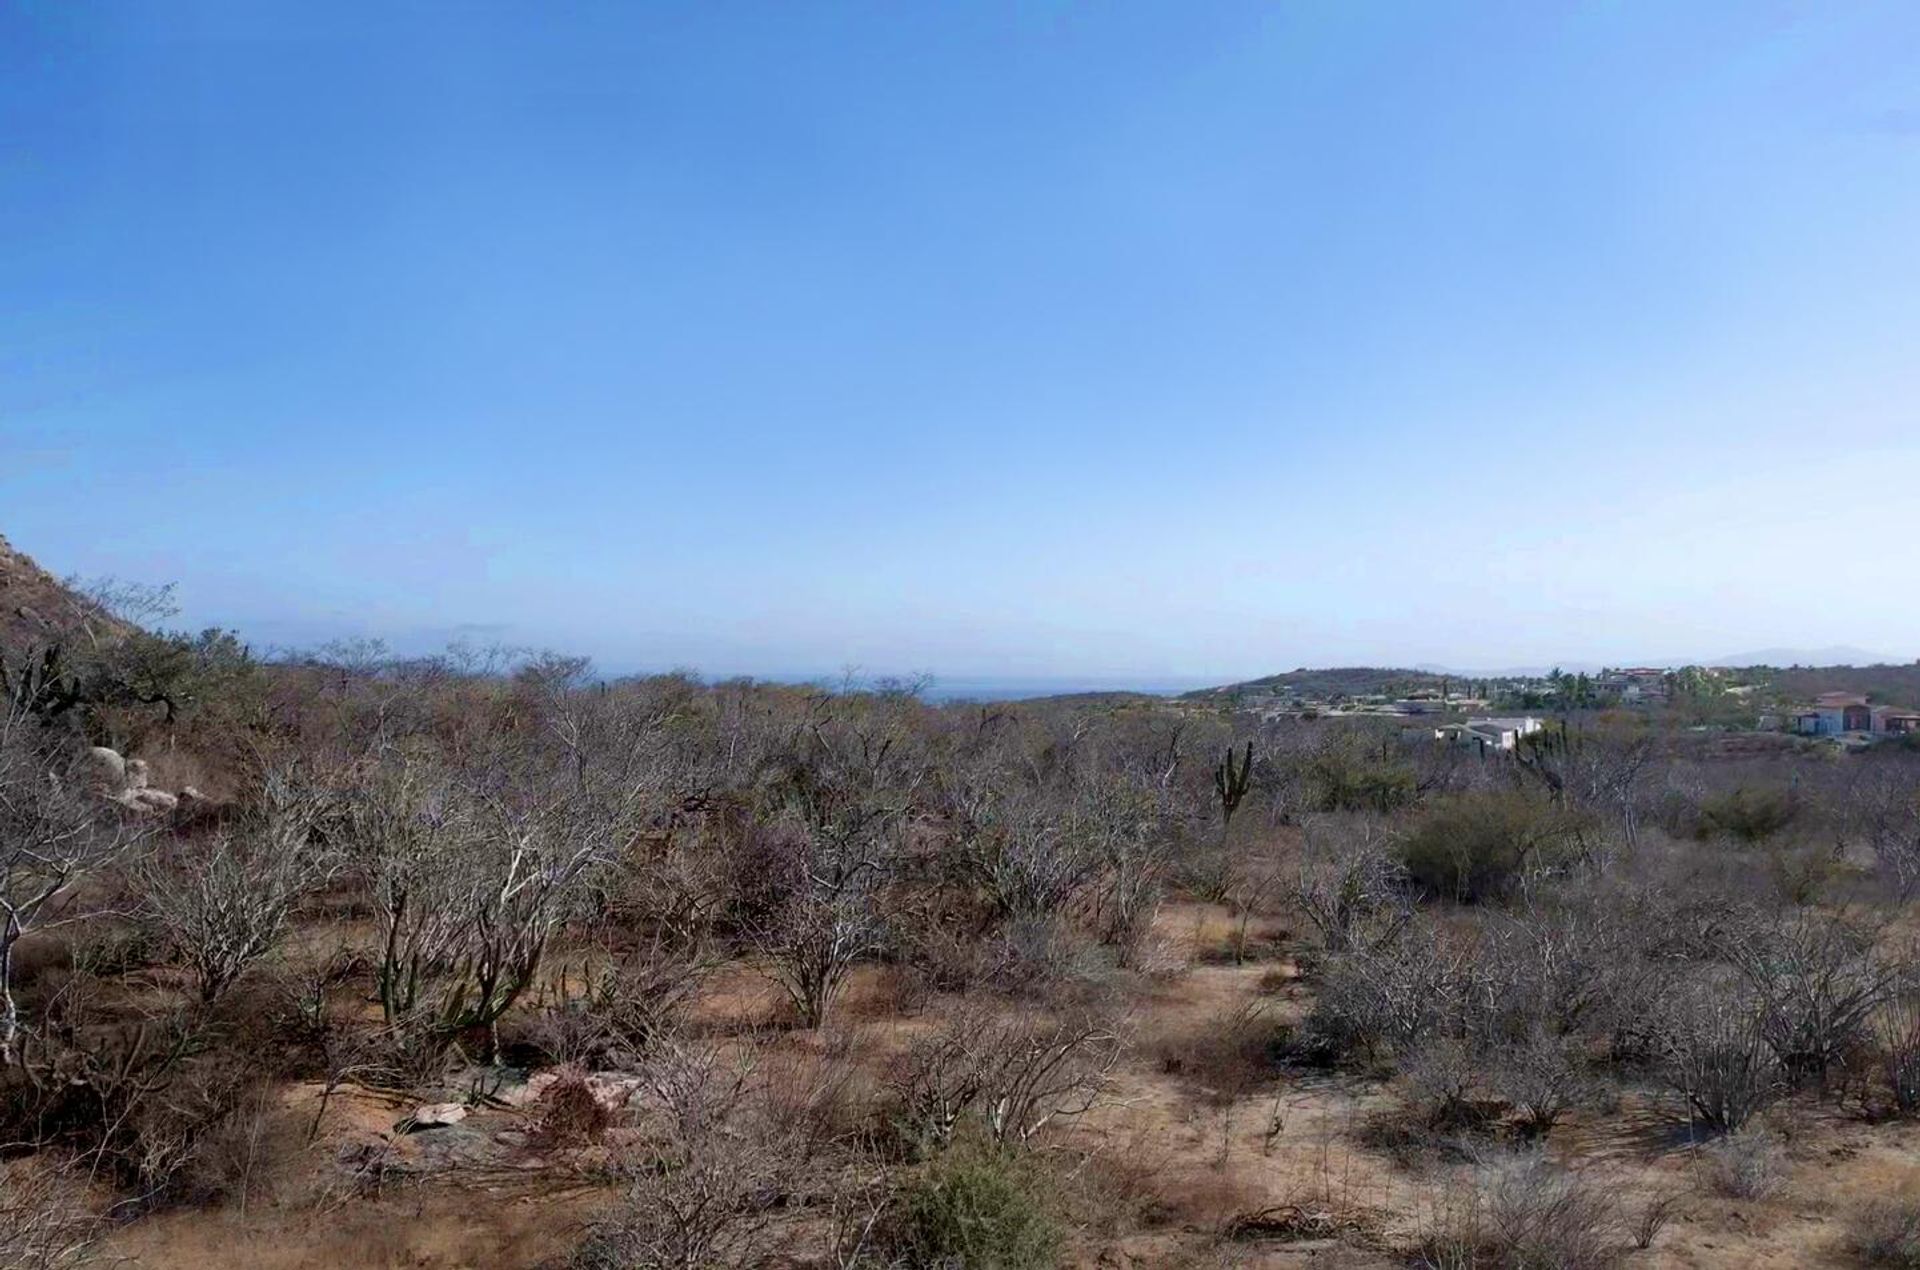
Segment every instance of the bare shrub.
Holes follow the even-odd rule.
[[[190,1154],[165,1195],[159,1197],[199,1203],[224,1202],[244,1213],[256,1197],[272,1202],[276,1198],[271,1188],[276,1162],[284,1159],[299,1130],[297,1114],[282,1106],[274,1083],[260,1078],[214,1089],[218,1099],[212,1116],[202,1115],[191,1131]]]
[[[1910,1117],[1920,1113],[1920,989],[1909,982],[1888,993],[1874,1017],[1874,1031],[1878,1046],[1878,1057],[1892,1105],[1897,1114]]]
[[[521,1037],[556,1062],[619,1066],[637,1064],[657,1042],[680,1032],[688,1009],[712,969],[714,962],[656,938],[655,942],[630,947],[616,954],[598,949],[574,972],[563,961],[557,973],[548,973],[534,991],[531,1014],[525,1015]]]
[[[1530,1136],[1545,1136],[1567,1111],[1595,1102],[1602,1088],[1587,1064],[1584,1044],[1579,1038],[1553,1034],[1540,1029],[1523,1040],[1502,1045],[1486,1056],[1485,1078],[1491,1091],[1521,1111],[1521,1129]]]
[[[47,1021],[23,1033],[17,1067],[0,1100],[0,1136],[24,1146],[62,1148],[93,1174],[128,1187],[149,1203],[207,1199],[227,1193],[231,1175],[224,1175],[211,1155],[223,1149],[234,1121],[259,1107],[266,1054],[245,1035],[231,1034],[204,1010],[175,1009],[143,1017],[115,1016],[100,1007],[100,984],[76,975],[49,1006]]]
[[[347,807],[353,851],[370,884],[379,930],[378,988],[385,1022],[402,1062],[429,1067],[465,1029],[485,1029],[489,1060],[497,1049],[497,1023],[535,979],[551,934],[569,914],[587,869],[608,854],[618,835],[618,809],[585,804],[567,790],[498,788],[509,777],[499,772],[475,789],[435,764],[404,758],[383,763],[356,785]]]
[[[1662,1034],[1665,1079],[1683,1097],[1693,1122],[1714,1132],[1733,1132],[1782,1095],[1786,1084],[1775,1052],[1768,1042],[1763,1018],[1751,1000],[1722,986],[1698,985],[1671,1004]]]
[[[1639,935],[1629,924],[1601,906],[1574,902],[1530,912],[1489,924],[1474,951],[1475,990],[1468,997],[1468,1027],[1494,1046],[1530,1040],[1538,1032],[1567,1036],[1606,1021],[1621,1008],[1631,1010],[1644,953]]]
[[[1402,874],[1371,822],[1364,822],[1355,835],[1330,832],[1319,820],[1304,822],[1306,848],[1290,898],[1319,934],[1325,949],[1336,954],[1360,946],[1376,947],[1392,942],[1409,918],[1409,911],[1401,897]]]
[[[939,1148],[953,1141],[964,1117],[975,1116],[986,1136],[1001,1146],[1021,1146],[1058,1121],[1072,1119],[1092,1109],[1106,1090],[1121,1047],[1117,1035],[1089,1018],[1039,1023],[964,1015],[953,1025],[911,1047],[894,1071],[891,1083],[900,1100],[910,1139]]]
[[[1821,1077],[1863,1047],[1872,1017],[1890,980],[1889,970],[1874,961],[1871,935],[1825,914],[1793,918],[1744,940],[1733,949],[1733,960],[1759,1003],[1762,1034],[1787,1074],[1797,1080]]]
[[[220,828],[169,863],[151,859],[140,872],[139,883],[150,919],[192,970],[202,1002],[211,1003],[280,941],[295,903],[324,881],[334,866],[333,854],[312,841],[311,832],[322,807],[315,794],[298,789],[285,774],[269,777],[263,823],[238,832]]]
[[[1216,1100],[1230,1102],[1250,1092],[1272,1077],[1276,1067],[1293,1038],[1292,1028],[1277,1019],[1269,1003],[1256,999],[1233,1006],[1198,1029],[1162,1038],[1152,1047],[1163,1070],[1200,1086]]]
[[[1382,1043],[1401,1053],[1411,1053],[1448,1020],[1457,1018],[1466,974],[1465,962],[1459,952],[1445,948],[1429,929],[1416,925],[1391,945],[1329,957],[1321,972],[1313,1010],[1307,1021],[1308,1040],[1336,1057],[1358,1052],[1372,1058]]]
[[[786,1129],[794,1151],[804,1159],[865,1138],[875,1129],[874,1084],[859,1047],[860,1033],[852,1030],[828,1030],[814,1036],[812,1045],[782,1049],[759,1060],[759,1076],[766,1113]]]
[[[1111,966],[1111,960],[1073,923],[1059,916],[1031,918],[1008,922],[983,941],[981,969],[984,981],[1008,995],[1031,995],[1050,1000],[1072,996],[1076,990],[1094,985]]]
[[[793,877],[792,891],[779,904],[774,916],[757,932],[757,943],[768,964],[768,974],[789,998],[805,1027],[822,1027],[856,963],[879,949],[886,933],[875,893],[888,860],[887,817],[865,814],[849,818],[851,823],[799,828],[785,840],[795,856],[787,868]]]
[[[1896,897],[1906,902],[1920,889],[1920,782],[1890,763],[1881,762],[1854,784],[1844,805],[1843,833],[1853,842],[1862,843],[1873,852],[1878,871]]]
[[[1410,1109],[1416,1113],[1425,1129],[1442,1131],[1478,1127],[1481,1119],[1472,1096],[1479,1084],[1481,1068],[1479,1057],[1454,1038],[1437,1038],[1404,1055],[1400,1065],[1403,1087]]]
[[[1580,1176],[1530,1152],[1490,1160],[1475,1167],[1464,1189],[1442,1200],[1434,1227],[1419,1250],[1419,1264],[1438,1270],[1465,1270],[1484,1267],[1498,1270],[1600,1270],[1617,1264],[1625,1254],[1612,1205],[1603,1192]]]
[[[1725,1197],[1750,1201],[1763,1200],[1775,1193],[1783,1183],[1786,1166],[1785,1151],[1778,1137],[1765,1131],[1749,1126],[1714,1140],[1699,1148],[1705,1175],[1711,1190]]]
[[[769,1228],[790,1182],[791,1160],[778,1129],[757,1113],[752,1065],[711,1050],[674,1047],[661,1051],[646,1074],[645,1125],[652,1131],[646,1146],[635,1148],[619,1162],[627,1193],[615,1212],[593,1226],[571,1262],[579,1270],[624,1270],[632,1266],[701,1270],[710,1266],[758,1266],[773,1249],[777,1233]]]
[[[1044,917],[1066,911],[1080,893],[1102,870],[1104,863],[1098,833],[1089,833],[1077,807],[1056,808],[1035,797],[993,796],[977,800],[960,832],[959,849],[975,881],[1002,915],[1014,919]]]
[[[1086,888],[1087,923],[1102,943],[1119,949],[1123,964],[1135,965],[1147,949],[1152,925],[1165,889],[1169,863],[1156,807],[1151,797],[1132,782],[1112,778],[1093,783],[1076,798],[1072,832],[1087,839],[1102,863]]]
[[[23,937],[79,917],[83,883],[125,856],[146,836],[140,825],[100,806],[30,743],[24,718],[5,712],[7,703],[0,701],[0,1070],[16,1062],[23,1020],[15,994],[14,965],[16,950]]]
[[[80,1264],[107,1230],[106,1224],[92,1215],[54,1179],[41,1170],[39,1161],[0,1162],[0,1268],[7,1270],[47,1270]]]
[[[835,1188],[830,1196],[828,1227],[826,1233],[826,1264],[837,1270],[859,1270],[897,1264],[896,1260],[882,1254],[879,1246],[891,1233],[883,1224],[890,1214],[896,1196],[886,1169],[878,1168],[871,1175],[857,1177]]]

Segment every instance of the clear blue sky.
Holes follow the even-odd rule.
[[[372,633],[412,647],[460,634],[587,651],[611,668],[689,665],[713,672],[930,671],[949,676],[1240,676],[1310,662],[1568,663],[1838,642],[1920,654],[1920,5],[1822,3],[712,4],[0,3],[0,531],[55,570],[179,582],[185,622],[229,624],[265,644]]]

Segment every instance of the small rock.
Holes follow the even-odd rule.
[[[115,796],[114,800],[134,811],[151,814],[169,812],[175,809],[179,801],[176,796],[163,790],[144,788],[131,788]]]
[[[469,1113],[467,1107],[458,1103],[425,1104],[396,1124],[396,1131],[408,1133],[454,1125],[465,1119]]]

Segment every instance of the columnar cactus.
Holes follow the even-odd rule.
[[[1223,822],[1229,825],[1233,815],[1249,790],[1252,764],[1252,742],[1247,742],[1244,758],[1236,770],[1234,751],[1229,747],[1221,763],[1216,765],[1214,772],[1214,782],[1223,807]]]

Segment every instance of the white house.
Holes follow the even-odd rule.
[[[1538,732],[1544,725],[1541,719],[1529,716],[1521,717],[1495,717],[1470,719],[1464,724],[1452,725],[1436,730],[1436,738],[1450,741],[1456,744],[1479,747],[1484,750],[1510,751],[1516,748],[1520,738]]]

